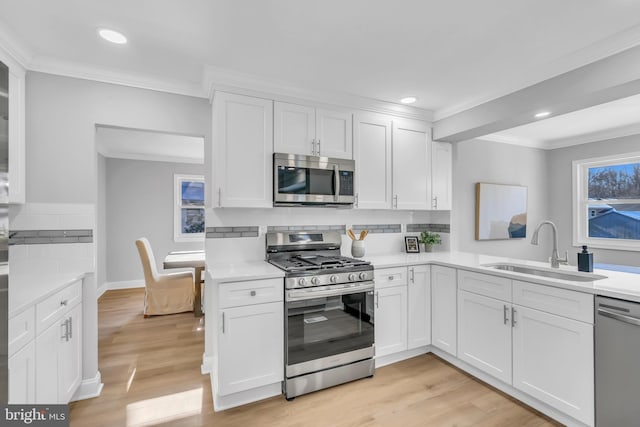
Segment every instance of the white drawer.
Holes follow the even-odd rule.
[[[395,268],[374,269],[375,285],[376,289],[403,285],[407,285],[407,267],[393,267]]]
[[[32,306],[8,320],[8,344],[9,358],[35,337],[35,308]]]
[[[224,308],[257,304],[263,303],[283,301],[284,297],[284,282],[282,278],[275,278],[273,279],[256,280],[239,282],[229,282],[220,284],[218,292],[219,300],[219,307]]]
[[[509,302],[512,300],[512,292],[511,279],[484,274],[472,272],[464,270],[458,270],[458,288],[470,292],[498,299]]]
[[[72,308],[76,305],[81,302],[82,296],[82,281],[80,280],[62,289],[36,305],[36,334],[39,334],[45,330],[68,312]]]
[[[513,280],[513,302],[519,305],[592,324],[594,323],[594,296],[590,294],[538,284]]]

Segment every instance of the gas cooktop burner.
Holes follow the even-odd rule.
[[[287,272],[305,271],[314,270],[332,269],[347,268],[371,264],[366,261],[340,256],[310,255],[295,255],[288,258],[270,260],[271,263]]]

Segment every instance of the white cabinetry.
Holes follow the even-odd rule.
[[[35,346],[34,341],[30,341],[28,344],[8,358],[9,380],[9,404],[30,404],[35,403]]]
[[[482,274],[459,271],[458,357],[466,362],[588,425],[593,425],[594,416],[593,407],[594,392],[593,387],[593,295],[572,291]]]
[[[457,353],[457,294],[456,269],[448,267],[433,265],[431,268],[431,302],[432,324],[432,336],[431,340],[434,346],[455,356]]]
[[[391,161],[392,149],[391,131],[392,127],[392,119],[387,116],[357,112],[354,116],[354,139],[353,146],[356,171],[355,175],[356,183],[356,201],[353,207],[369,209],[390,209],[392,205],[392,165]]]
[[[309,106],[285,103],[276,101],[274,107],[274,151],[283,153],[320,156],[351,159],[353,154],[352,133],[352,115],[350,111],[316,108]]]
[[[510,315],[511,305],[502,301],[460,290],[458,294],[458,358],[482,370],[507,383],[511,384],[512,367],[511,348],[512,344]]]
[[[9,192],[9,203],[25,203],[25,197],[25,74],[25,69],[13,60],[5,51],[0,48],[0,62],[8,67],[8,88],[4,88],[0,84],[0,99],[8,95],[7,103],[0,103],[0,129],[4,128],[8,130],[9,174],[9,181],[11,185]],[[0,132],[0,138],[4,138],[5,131]],[[5,115],[9,120],[4,120]]]
[[[271,100],[221,92],[216,92],[213,101],[212,139],[213,149],[212,153],[213,161],[213,183],[211,187],[213,207],[272,207],[272,201],[273,105]]]
[[[393,163],[393,208],[411,210],[431,210],[430,189],[430,131],[427,123],[413,120],[402,120],[398,119],[393,121],[393,151],[392,155]]]
[[[431,197],[433,210],[451,210],[452,202],[452,147],[451,143],[433,141],[431,153],[432,154],[431,169],[431,184],[432,192]]]
[[[218,365],[214,372],[217,377],[217,394],[223,396],[245,391],[280,382],[283,380],[284,354],[284,319],[282,279],[266,279],[242,282],[222,283],[219,288],[218,339]]]
[[[36,403],[68,403],[81,382],[82,372],[82,328],[81,281],[73,284],[36,305],[36,328],[38,334],[35,341],[36,357],[35,373],[36,383]],[[46,328],[41,333],[39,328]]]
[[[408,267],[408,336],[407,343],[408,349],[411,349],[427,345],[431,343],[431,287],[430,266],[422,265]]]
[[[396,268],[376,269],[375,274],[374,316],[375,328],[375,354],[376,358],[400,352],[407,349],[407,267],[398,267]]]

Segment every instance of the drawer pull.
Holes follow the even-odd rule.
[[[253,296],[251,297],[256,296],[256,292],[257,291],[253,290],[250,292],[250,295]]]
[[[388,276],[388,280],[394,280],[394,276],[393,275],[389,275],[391,276]]]
[[[62,300],[60,303],[61,306],[67,306],[68,302],[68,300],[64,299],[66,300]]]

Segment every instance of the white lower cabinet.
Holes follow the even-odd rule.
[[[454,356],[457,356],[457,292],[456,269],[448,267],[433,265],[431,269],[431,341],[434,346]]]
[[[515,306],[515,318],[516,324],[513,330],[513,386],[526,393],[589,425],[594,423],[594,386],[593,325],[520,306]]]
[[[431,343],[431,289],[430,266],[424,265],[408,267],[408,284],[407,288],[408,308],[408,331],[407,348],[411,349],[427,345]]]
[[[502,301],[460,290],[458,294],[458,358],[486,372],[507,383],[511,383],[512,370],[511,361],[511,351],[512,341],[510,317],[511,305]]]
[[[504,282],[506,278],[474,273],[471,280],[465,280],[463,273],[458,294],[458,358],[507,384],[588,425],[594,424],[593,296],[574,291],[519,281]],[[508,295],[510,300],[496,299],[493,295]],[[528,303],[530,307],[521,306],[517,302]],[[475,292],[486,293],[491,295],[481,295]]]
[[[81,381],[82,358],[81,353],[82,349],[81,342],[82,335],[80,318],[82,311],[82,307],[79,303],[68,313],[49,327],[37,337],[35,342],[36,352],[36,402],[41,403],[68,403]]]
[[[30,341],[27,345],[13,355],[8,359],[9,379],[9,404],[30,404],[35,403],[35,345],[34,341]]]
[[[403,285],[386,288],[377,289],[375,293],[375,356],[379,357],[399,352],[407,349],[407,285]]]

